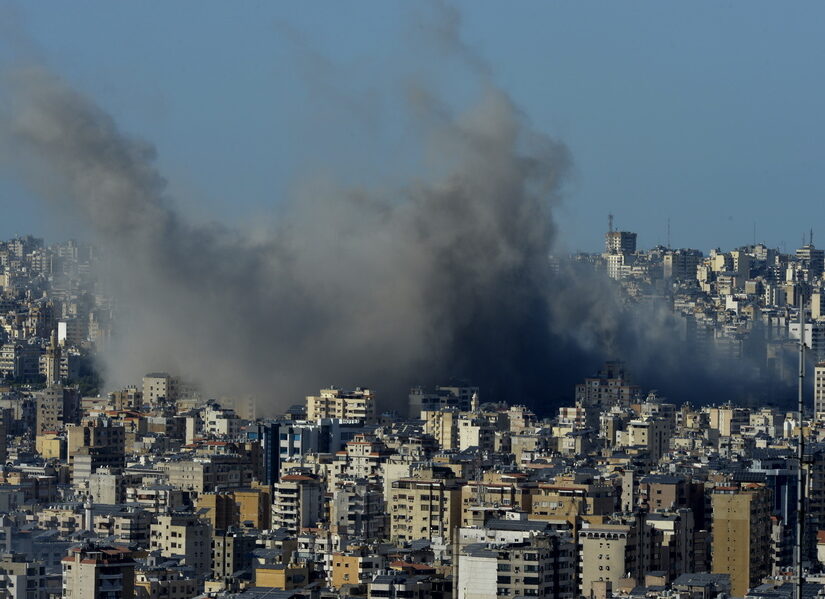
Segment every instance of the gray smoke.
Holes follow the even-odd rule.
[[[102,356],[110,383],[135,381],[148,370],[170,369],[199,382],[210,394],[256,395],[262,412],[272,413],[329,383],[376,386],[388,406],[403,406],[407,386],[459,377],[483,386],[485,399],[529,403],[544,411],[572,397],[572,385],[606,358],[624,358],[642,379],[649,374],[667,394],[706,386],[706,393],[720,393],[719,377],[681,346],[664,307],[646,310],[643,318],[624,305],[612,286],[598,277],[566,268],[554,275],[547,262],[557,233],[551,212],[560,200],[560,186],[571,162],[565,146],[532,130],[507,95],[483,77],[482,97],[471,109],[455,116],[427,90],[409,96],[413,116],[430,135],[426,151],[442,158],[440,172],[391,191],[351,190],[324,184],[282,203],[276,230],[265,236],[251,236],[218,224],[201,226],[177,211],[156,168],[154,148],[123,133],[109,115],[44,67],[17,69],[2,131],[3,145],[14,148],[13,172],[24,173],[38,194],[87,222],[112,263],[107,278],[124,314],[118,344]]]

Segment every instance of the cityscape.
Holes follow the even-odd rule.
[[[0,599],[825,599],[825,248],[824,118],[825,4],[814,2],[604,2],[432,0],[228,2],[224,0],[25,2],[0,2]]]
[[[677,405],[637,380],[618,356],[567,391],[567,404],[507,405],[466,380],[410,389],[404,405],[388,411],[379,389],[329,387],[311,391],[277,416],[260,418],[251,398],[212,399],[183,373],[153,372],[120,389],[107,389],[95,367],[95,352],[105,352],[118,323],[117,306],[97,288],[97,249],[74,241],[49,245],[30,235],[0,243],[3,342],[0,357],[2,432],[0,596],[44,599],[48,597],[251,597],[591,597],[757,598],[790,597],[796,580],[795,551],[800,515],[805,597],[825,591],[825,366],[825,294],[821,285],[825,253],[810,241],[790,255],[758,244],[727,251],[637,247],[636,233],[612,230],[612,216],[603,253],[548,258],[548,270],[565,261],[610,279],[629,302],[644,303],[665,293],[686,337],[695,336],[706,350],[737,358],[757,334],[765,373],[794,380],[799,374],[780,358],[804,348],[814,377],[801,380],[808,404],[801,418],[791,395],[774,407],[740,405],[729,398]],[[801,474],[797,453],[805,440]]]

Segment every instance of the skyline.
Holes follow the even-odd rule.
[[[616,228],[638,232],[640,248],[666,243],[667,219],[671,219],[671,246],[701,249],[751,243],[754,238],[773,247],[792,249],[824,215],[825,184],[817,178],[815,157],[823,154],[823,125],[815,111],[825,98],[823,84],[809,76],[825,49],[814,33],[811,4],[792,12],[761,3],[749,11],[705,3],[684,9],[605,7],[597,13],[573,6],[526,4],[516,8],[498,31],[494,4],[458,2],[463,43],[488,64],[494,82],[504,88],[537,130],[567,144],[573,159],[560,206],[553,211],[567,251],[600,251],[609,213],[616,215]],[[322,7],[264,6],[248,11],[230,11],[215,3],[198,12],[199,26],[176,36],[190,12],[185,2],[165,9],[161,22],[155,13],[85,1],[70,15],[48,10],[48,5],[6,6],[2,20],[28,41],[29,50],[111,113],[126,131],[156,146],[159,169],[170,182],[170,196],[185,212],[243,227],[273,218],[271,211],[311,173],[326,169],[335,180],[358,185],[377,179],[406,180],[420,173],[421,161],[405,147],[407,128],[394,107],[405,76],[432,76],[447,95],[461,103],[472,89],[455,71],[422,65],[432,53],[419,33],[408,33],[442,7],[409,8],[397,3],[377,3],[353,9],[331,5]],[[66,224],[50,218],[33,194],[21,191],[15,172],[1,174],[0,205],[12,213],[0,226],[3,237],[30,232],[59,240]],[[84,23],[94,13],[96,27]],[[215,38],[237,43],[213,44]]]

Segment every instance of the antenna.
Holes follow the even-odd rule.
[[[614,229],[613,222],[614,224],[614,217],[612,213],[608,215],[609,229],[609,233],[613,233]]]
[[[811,227],[809,235],[809,243],[813,248],[813,230]]]
[[[795,599],[802,599],[803,577],[803,554],[802,550],[803,544],[804,524],[805,512],[803,459],[804,461],[804,434],[803,427],[804,405],[803,391],[804,379],[804,353],[805,349],[804,340],[804,300],[802,288],[798,285],[799,324],[800,328],[798,349],[799,353],[798,396],[798,447],[797,498],[795,562],[797,572],[797,581],[795,591]]]
[[[671,245],[671,232],[670,217],[668,217],[667,220],[667,248],[670,249]]]

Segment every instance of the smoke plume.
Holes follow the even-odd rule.
[[[544,413],[572,396],[572,386],[607,358],[625,358],[641,380],[649,374],[664,391],[676,396],[687,388],[719,394],[719,378],[680,345],[666,309],[649,309],[642,319],[623,303],[609,281],[565,267],[555,273],[548,264],[557,233],[553,215],[571,159],[564,145],[533,130],[505,92],[482,73],[481,97],[468,109],[455,115],[427,89],[409,95],[412,117],[428,132],[426,153],[442,158],[438,172],[389,191],[315,185],[311,191],[282,201],[276,230],[263,238],[217,224],[202,226],[178,211],[154,162],[153,147],[123,133],[109,115],[46,68],[29,66],[15,71],[2,134],[4,145],[15,147],[14,173],[26,173],[36,193],[86,221],[112,264],[107,277],[124,317],[117,343],[102,356],[110,383],[136,382],[144,372],[166,368],[198,381],[209,394],[255,395],[261,412],[272,414],[328,383],[377,387],[386,407],[403,408],[407,387],[417,383],[432,384],[458,377],[482,386],[483,399],[528,403]],[[468,53],[462,45],[457,50],[448,29],[439,33],[447,51]]]

